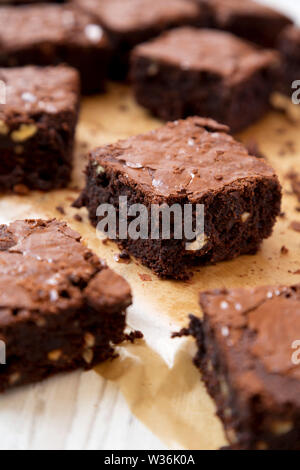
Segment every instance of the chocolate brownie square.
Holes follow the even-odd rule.
[[[159,129],[143,135],[139,135],[92,151],[89,156],[89,162],[86,173],[86,186],[75,206],[79,207],[86,206],[92,223],[96,226],[101,219],[97,214],[98,205],[109,203],[115,207],[118,215],[120,210],[120,196],[127,196],[128,214],[132,205],[141,204],[146,207],[149,221],[148,237],[120,237],[117,230],[116,239],[120,246],[150,268],[159,276],[165,278],[186,279],[191,266],[231,259],[243,254],[255,254],[263,239],[270,236],[276,217],[280,211],[281,189],[274,171],[263,160],[249,155],[245,147],[228,134],[228,128],[211,120],[196,117],[167,124]],[[204,206],[205,236],[197,238],[195,229],[195,237],[185,236],[185,230],[179,238],[176,233],[183,225],[183,219],[170,219],[170,237],[165,237],[160,229],[157,239],[152,235],[152,222],[151,218],[153,205],[165,205],[169,208],[177,203],[183,214],[192,209],[190,218],[194,226],[197,204]],[[131,220],[130,213],[126,222],[128,226]]]
[[[214,27],[229,31],[234,34],[259,44],[265,47],[275,47],[280,32],[288,25],[292,23],[292,20],[282,13],[270,7],[251,0],[198,0],[199,4],[204,8],[210,7],[213,15],[213,23]]]
[[[129,52],[133,47],[142,42],[154,37],[163,31],[172,27],[184,25],[209,26],[211,20],[209,10],[206,6],[200,6],[189,0],[101,0],[73,0],[75,4],[94,15],[97,22],[105,29],[109,36],[113,45],[114,51],[114,55],[113,62],[111,66],[111,77],[117,79],[122,79],[126,77],[128,71],[129,59]]]
[[[232,449],[268,450],[300,450],[300,366],[299,362],[300,316],[300,285],[292,287],[262,287],[250,289],[223,289],[201,293],[200,302],[204,315],[203,319],[192,317],[189,329],[185,333],[189,333],[195,337],[198,347],[198,352],[194,362],[199,368],[208,390],[217,405],[217,412],[224,425],[227,437]]]
[[[300,80],[300,28],[293,26],[289,26],[280,34],[278,47],[281,54],[281,63],[279,69],[279,91],[291,96],[295,89],[293,89],[293,82]],[[296,88],[300,88],[298,84]]]
[[[60,63],[66,63],[80,70],[83,93],[87,94],[103,90],[107,74],[107,68],[110,55],[110,48],[108,39],[102,28],[95,22],[91,15],[80,10],[71,5],[48,4],[0,7],[0,66],[4,67],[30,65],[56,65]]]
[[[263,50],[226,32],[213,30],[184,27],[168,32],[153,40],[138,46],[133,50],[131,73],[135,96],[139,104],[143,105],[155,115],[166,120],[172,120],[195,115],[210,117],[228,125],[234,133],[246,127],[258,119],[268,110],[273,81],[273,73],[277,63],[277,56],[275,52]]]
[[[5,85],[6,104],[0,105],[0,191],[17,189],[20,184],[32,189],[47,190],[64,187],[68,184],[71,175],[73,156],[74,135],[78,116],[80,89],[78,72],[74,69],[63,65],[55,67],[40,67],[30,66],[18,68],[0,68],[0,79]]]
[[[0,338],[6,348],[6,364],[0,366],[0,391],[19,385],[35,382],[57,373],[79,368],[90,369],[95,365],[115,355],[114,346],[125,340],[125,311],[131,302],[130,288],[126,281],[112,271],[80,241],[81,237],[64,223],[56,221],[26,220],[0,226]]]

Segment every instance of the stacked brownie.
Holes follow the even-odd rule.
[[[66,63],[78,69],[81,75],[83,93],[92,93],[103,89],[107,73],[107,67],[110,55],[108,40],[103,30],[88,13],[79,10],[71,5],[44,4],[15,7],[0,7],[0,41],[1,45],[0,56],[0,66],[4,67],[29,65],[54,65],[60,63]]]
[[[292,23],[291,19],[279,12],[267,6],[252,0],[195,0],[204,8],[210,8],[213,20],[213,26],[217,28],[229,31],[236,35],[266,47],[275,47],[279,34],[286,26]]]
[[[142,204],[146,207],[150,222],[153,205],[168,205],[179,204],[183,210],[185,205],[191,205],[195,212],[197,203],[205,206],[205,233],[201,243],[197,244],[197,238],[188,242],[195,243],[195,248],[186,247],[188,240],[183,236],[178,240],[174,234],[178,227],[171,223],[170,237],[165,240],[160,231],[158,239],[149,236],[145,238],[120,237],[118,232],[116,238],[120,246],[139,259],[159,276],[165,278],[184,279],[188,277],[188,270],[191,266],[212,262],[217,262],[234,258],[242,254],[255,254],[263,239],[271,235],[273,226],[280,211],[281,187],[273,170],[261,159],[251,156],[244,147],[230,136],[226,127],[211,120],[197,117],[171,123],[150,133],[133,137],[95,150],[89,156],[85,189],[75,205],[79,207],[86,206],[92,223],[96,226],[101,219],[97,214],[97,209],[100,204],[108,203],[113,204],[118,214],[120,210],[120,196],[127,196],[128,207],[137,204]],[[130,222],[129,216],[126,223]]]
[[[6,344],[6,364],[0,368],[0,391],[19,385],[35,382],[57,373],[78,368],[88,369],[100,362],[115,356],[114,346],[125,340],[125,311],[131,302],[130,288],[126,281],[106,267],[80,240],[80,235],[69,228],[66,224],[56,221],[26,220],[0,226],[0,339]]]
[[[269,107],[269,99],[273,86],[278,57],[276,53],[268,50],[263,50],[226,32],[214,30],[185,27],[172,30],[151,41],[138,46],[133,50],[131,74],[135,96],[138,102],[160,118],[167,120],[172,120],[195,115],[210,117],[228,125],[233,132],[237,132],[260,118]]]
[[[199,349],[195,362],[200,369],[209,393],[216,402],[218,415],[224,424],[227,438],[232,449],[271,450],[300,450],[300,369],[299,365],[300,303],[300,285],[291,287],[262,287],[251,289],[223,289],[202,293],[200,297],[200,302],[204,315],[203,321],[196,317],[192,317],[189,329],[182,333],[194,335]]]
[[[184,25],[207,26],[211,23],[210,10],[204,5],[198,5],[191,0],[89,0],[73,0],[73,2],[84,10],[94,15],[95,19],[107,32],[111,40],[114,51],[114,56],[111,68],[111,77],[118,79],[122,79],[126,77],[128,69],[129,55],[130,50],[136,45],[156,36],[163,31],[172,27]]]
[[[73,160],[74,135],[78,116],[80,89],[79,76],[75,69],[61,65],[56,67],[37,67],[31,66],[19,68],[0,68],[0,81],[5,83],[6,93],[6,104],[0,105],[0,191],[9,190],[21,191],[24,186],[31,189],[49,190],[55,188],[65,187],[70,180]]]

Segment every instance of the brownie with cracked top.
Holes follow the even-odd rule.
[[[97,24],[92,16],[69,4],[40,4],[34,5],[0,7],[0,41],[1,45],[0,56],[0,66],[5,67],[31,65],[54,65],[65,63],[78,69],[80,73],[83,93],[88,94],[103,90],[107,75],[107,68],[110,57],[110,47],[108,38],[102,28]]]
[[[65,187],[70,180],[73,158],[74,135],[78,117],[80,90],[79,74],[75,69],[61,65],[54,67],[38,67],[32,66],[12,68],[0,68],[0,81],[5,84],[5,104],[0,104],[0,191],[13,190],[17,192],[24,186],[31,189],[49,190],[55,188]]]
[[[272,89],[278,58],[275,52],[261,49],[224,31],[183,27],[167,32],[155,39],[137,46],[133,51],[130,74],[137,102],[150,110],[155,115],[168,121],[195,115],[210,117],[228,125],[234,133],[239,131],[261,118],[269,108],[269,100]]]
[[[189,0],[100,0],[73,0],[73,2],[84,10],[93,14],[98,23],[103,27],[110,37],[114,51],[113,61],[111,65],[111,77],[118,79],[122,79],[126,76],[128,71],[129,55],[130,50],[135,46],[140,43],[154,37],[163,31],[172,27],[187,25],[204,26],[209,27],[211,22],[210,13],[210,9],[205,6],[198,5]]]
[[[35,382],[57,373],[80,368],[88,369],[101,362],[115,355],[114,346],[126,339],[124,334],[126,309],[131,303],[130,287],[125,280],[112,271],[82,243],[80,235],[72,230],[64,223],[53,220],[26,220],[0,226],[0,339],[6,345],[6,364],[0,367],[0,391],[19,385]]]
[[[290,18],[275,9],[252,0],[196,0],[199,4],[205,8],[210,8],[212,14],[214,27],[230,31],[236,35],[259,44],[265,47],[274,47],[281,31],[288,25],[292,23]]]
[[[228,128],[212,120],[196,117],[169,123],[157,130],[96,149],[90,153],[88,166],[86,172],[86,186],[76,203],[76,207],[86,206],[92,223],[96,226],[100,218],[96,214],[99,204],[110,203],[119,211],[119,196],[127,196],[128,207],[134,204],[142,204],[146,206],[149,216],[152,205],[168,205],[179,204],[183,211],[185,204],[196,210],[196,204],[204,204],[205,236],[200,240],[189,240],[196,245],[190,246],[186,238],[177,239],[175,235],[176,228],[171,220],[169,239],[163,239],[162,234],[156,239],[150,235],[145,239],[121,238],[117,235],[117,240],[121,247],[139,259],[161,277],[180,279],[186,279],[190,268],[195,265],[232,259],[242,254],[255,254],[263,239],[270,236],[276,219],[280,212],[281,188],[278,179],[273,170],[262,160],[250,155],[244,146],[236,141],[228,132]],[[194,225],[195,219],[194,214],[192,218]]]
[[[218,415],[223,422],[228,440],[232,449],[263,450],[300,450],[300,367],[299,362],[300,352],[300,285],[290,287],[261,287],[249,289],[222,289],[201,293],[200,302],[204,315],[203,320],[192,315],[190,327],[182,333],[193,335],[197,341],[198,351],[195,361],[201,372],[204,381],[210,394],[216,403]]]

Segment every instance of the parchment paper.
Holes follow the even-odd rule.
[[[186,325],[188,313],[201,314],[197,303],[199,290],[221,287],[248,286],[283,283],[292,284],[300,282],[300,274],[295,274],[300,268],[300,234],[288,228],[292,220],[300,220],[300,212],[296,212],[297,200],[291,193],[290,182],[286,175],[291,169],[300,170],[300,153],[299,122],[287,118],[283,113],[272,111],[261,121],[239,137],[246,142],[254,138],[270,163],[277,170],[284,188],[283,210],[286,214],[284,218],[279,218],[272,237],[265,241],[260,252],[255,256],[245,256],[233,261],[196,269],[194,277],[188,282],[159,281],[154,274],[133,260],[129,265],[117,263],[114,258],[119,249],[112,243],[104,244],[97,238],[95,229],[89,224],[86,209],[76,210],[70,207],[83,184],[84,155],[90,148],[153,129],[161,124],[136,105],[128,87],[121,85],[110,85],[107,94],[83,100],[80,122],[77,134],[76,161],[71,189],[44,193],[35,192],[25,196],[3,196],[0,200],[0,222],[5,223],[17,219],[40,217],[64,219],[82,235],[85,242],[114,269],[126,278],[131,285],[134,296],[133,306],[129,309],[128,322],[131,327],[142,330],[146,338],[138,343],[119,348],[120,356],[115,361],[105,363],[97,368],[97,372],[104,377],[117,383],[125,397],[132,412],[172,449],[216,449],[226,444],[221,424],[215,416],[214,404],[208,396],[200,379],[200,375],[191,362],[196,349],[191,339],[170,339],[171,333]],[[277,105],[285,106],[290,104],[288,100],[277,97]],[[299,109],[294,104],[290,111],[299,117]],[[74,214],[80,214],[84,220],[80,223],[74,219]],[[289,249],[289,254],[281,254],[282,245]],[[62,206],[66,213],[62,215],[55,207]]]

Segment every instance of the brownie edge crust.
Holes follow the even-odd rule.
[[[80,235],[72,230],[66,224],[57,221],[27,220],[0,226],[0,335],[1,345],[6,344],[6,364],[0,365],[0,392],[15,386],[39,381],[54,374],[79,368],[88,369],[101,362],[115,356],[115,346],[127,338],[124,332],[126,324],[126,308],[131,304],[131,295],[130,288],[126,281],[112,271],[80,241]]]
[[[218,415],[223,423],[231,449],[254,450],[300,450],[300,366],[296,359],[295,340],[299,340],[300,328],[300,285],[289,287],[263,287],[248,289],[217,290],[201,293],[200,302],[204,315],[203,319],[191,315],[190,327],[181,334],[190,334],[196,339],[198,350],[195,362],[200,371],[209,393],[216,403]]]
[[[228,134],[226,127],[211,120],[196,117],[168,124],[157,130],[93,150],[89,156],[89,162],[86,172],[86,186],[76,203],[76,207],[87,206],[91,223],[96,226],[101,219],[96,214],[98,206],[105,203],[111,203],[119,214],[119,196],[127,196],[129,209],[132,204],[144,204],[149,215],[153,204],[170,206],[178,203],[184,212],[184,205],[204,204],[205,214],[205,244],[192,252],[186,249],[186,239],[176,239],[173,235],[175,227],[171,224],[171,239],[130,239],[119,239],[118,234],[116,240],[120,246],[138,259],[162,278],[186,279],[192,266],[232,259],[242,254],[255,254],[263,239],[270,236],[277,216],[280,212],[281,188],[274,171],[262,160],[249,155],[245,147]]]

